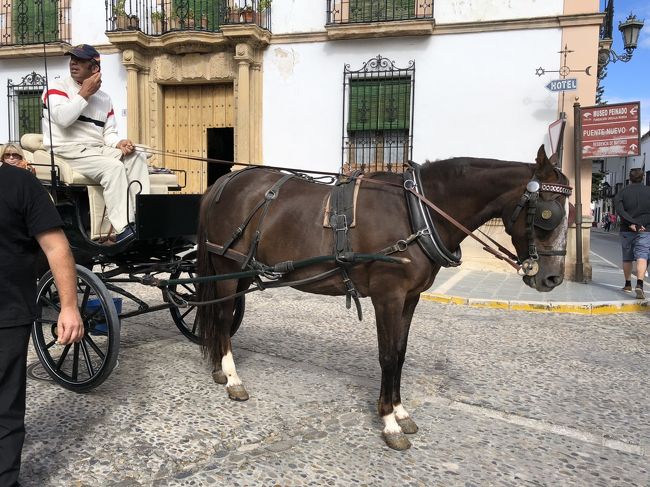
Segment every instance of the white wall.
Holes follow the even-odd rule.
[[[413,158],[416,162],[463,155],[533,162],[539,145],[545,141],[548,125],[557,118],[557,96],[544,88],[550,77],[535,77],[535,67],[557,66],[562,33],[553,29],[459,35],[342,41],[325,43],[270,45],[264,56],[264,161],[268,164],[337,170],[341,163],[343,100],[343,66],[348,63],[352,70],[359,69],[365,62],[379,54],[395,62],[398,67],[406,67],[411,59],[415,59],[414,149]]]
[[[437,24],[479,21],[517,19],[546,16],[561,15],[563,11],[564,0],[445,0],[434,2],[434,17]],[[327,0],[274,0],[272,8],[272,32],[276,34],[325,31],[325,25],[327,21]],[[338,6],[349,0],[332,0]]]
[[[527,18],[545,16],[562,15],[564,6],[564,0],[448,0],[440,1],[434,2],[434,16],[437,23],[449,23],[475,21],[502,20],[506,19]]]
[[[84,43],[93,45],[102,44],[107,44],[109,41],[105,34],[106,24],[106,13],[104,0],[71,0],[70,5],[70,18],[72,23],[71,36],[71,44],[75,45]]]

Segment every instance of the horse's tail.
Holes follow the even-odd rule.
[[[217,304],[197,305],[198,335],[204,356],[209,356],[213,364],[220,360],[217,336],[218,332],[218,315],[220,308]],[[207,247],[209,222],[210,204],[210,190],[202,198],[199,215],[199,221],[197,233],[197,273],[199,277],[210,276],[217,274]],[[202,302],[217,299],[217,286],[216,281],[198,282],[197,289],[198,302]]]

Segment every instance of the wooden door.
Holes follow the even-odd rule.
[[[207,163],[199,161],[186,159],[184,155],[200,158],[207,158],[207,128],[234,127],[233,84],[212,84],[210,85],[164,86],[164,149],[167,154],[178,154],[179,156],[166,155],[164,166],[171,169],[180,169],[186,171],[187,179],[183,193],[203,193],[207,186]]]

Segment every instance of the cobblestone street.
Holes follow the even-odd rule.
[[[590,316],[483,309],[421,301],[414,317],[402,380],[402,400],[421,430],[410,438],[414,447],[402,453],[388,449],[381,437],[382,424],[376,413],[380,376],[373,311],[369,300],[363,300],[364,322],[357,322],[355,310],[345,310],[344,299],[310,295],[291,290],[274,290],[249,295],[245,319],[234,340],[235,363],[252,399],[242,403],[229,401],[224,387],[214,383],[199,348],[182,337],[165,311],[123,321],[119,366],[103,385],[87,394],[70,393],[49,380],[28,379],[27,433],[21,479],[24,486],[283,485],[463,485],[574,485],[595,486],[650,485],[650,441],[650,320],[647,313]],[[30,350],[30,365],[38,360]],[[44,375],[38,365],[31,372]]]

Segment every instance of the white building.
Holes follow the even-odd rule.
[[[595,103],[596,78],[587,71],[596,72],[601,15],[598,0],[473,0],[272,0],[45,0],[46,20],[41,23],[36,0],[11,0],[0,7],[0,71],[6,96],[0,96],[0,112],[11,116],[0,118],[1,138],[17,139],[22,132],[36,130],[39,107],[28,108],[28,97],[43,88],[29,74],[45,75],[41,32],[45,30],[48,77],[67,76],[67,60],[63,53],[70,44],[93,43],[102,54],[103,89],[112,95],[121,134],[165,152],[308,169],[336,171],[342,166],[396,170],[408,158],[417,162],[464,155],[533,162],[539,144],[548,142],[548,127],[564,110],[567,114],[563,171],[573,178],[573,104],[577,96],[583,107]],[[188,171],[188,191],[200,192],[218,176],[203,164],[167,155],[155,163]],[[558,72],[563,65],[571,69],[579,89],[562,95],[545,87],[551,80],[563,77]],[[589,199],[590,162],[582,169],[582,201]],[[558,51],[570,50],[566,58]]]

